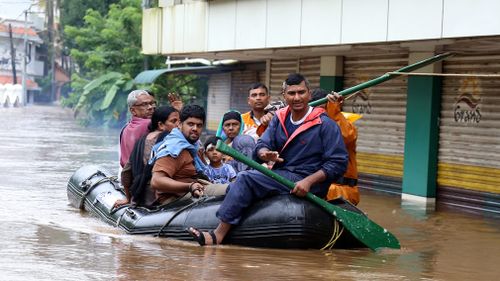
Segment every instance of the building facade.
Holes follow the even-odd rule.
[[[22,105],[26,103],[33,102],[35,92],[39,92],[40,89],[34,78],[44,76],[44,61],[38,60],[37,51],[37,47],[43,43],[42,39],[37,34],[35,29],[30,27],[26,28],[23,21],[11,20],[4,20],[0,25],[0,106],[5,106]],[[22,87],[23,65],[23,58],[26,57],[26,85],[27,95],[23,95]],[[26,34],[26,54],[24,49],[25,40],[25,32]]]
[[[363,118],[356,122],[359,131],[358,146],[358,162],[361,187],[401,194],[403,198],[425,202],[436,202],[471,210],[483,210],[498,214],[500,210],[500,20],[497,13],[500,9],[500,2],[494,0],[458,1],[412,0],[403,1],[385,0],[222,0],[202,1],[160,0],[158,7],[143,10],[143,53],[183,58],[203,58],[209,60],[238,60],[238,70],[210,75],[207,102],[209,129],[215,127],[223,113],[230,108],[246,111],[246,86],[252,82],[259,81],[268,85],[273,98],[280,98],[280,85],[289,72],[300,72],[310,79],[312,86],[337,91],[356,85],[439,53],[454,52],[453,57],[419,70],[420,76],[403,76],[354,94],[346,102],[344,110],[363,114]]]

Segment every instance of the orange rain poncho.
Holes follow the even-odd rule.
[[[347,170],[344,175],[344,178],[358,179],[356,156],[357,129],[352,123],[361,117],[355,114],[351,116],[348,115],[349,121],[341,111],[339,103],[333,103],[329,101],[326,106],[326,110],[329,117],[337,123],[341,130],[344,142],[349,155],[349,158]],[[357,185],[351,186],[344,184],[333,183],[330,187],[326,199],[331,200],[341,196],[355,205],[359,203],[360,199],[359,192]]]

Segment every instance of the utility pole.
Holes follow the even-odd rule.
[[[26,105],[27,101],[27,97],[26,78],[26,72],[27,66],[26,68],[27,52],[27,28],[28,30],[27,21],[27,16],[29,8],[24,11],[25,16],[24,21],[24,42],[23,46],[24,52],[22,58],[22,96],[23,102],[22,100],[22,105]]]
[[[47,22],[48,28],[49,42],[51,49],[51,54],[50,58],[51,62],[51,92],[50,101],[54,101],[56,96],[55,91],[56,93],[55,71],[55,62],[56,54],[55,41],[54,18],[54,4],[53,0],[48,0],[47,3],[47,14],[48,18]]]
[[[9,25],[9,33],[11,52],[11,60],[13,79],[13,84],[17,84],[16,66],[15,63],[15,51],[13,42],[12,31],[12,27],[10,23]]]

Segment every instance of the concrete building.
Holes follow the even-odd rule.
[[[438,53],[454,52],[455,56],[419,70],[420,73],[441,73],[445,75],[421,76],[404,76],[357,93],[346,102],[344,110],[364,114],[363,118],[355,123],[359,129],[358,160],[361,187],[401,194],[403,198],[428,203],[436,202],[469,210],[483,210],[500,214],[500,16],[500,2],[495,0],[404,0],[211,0],[160,0],[158,7],[143,10],[143,52],[147,54],[160,54],[174,58],[201,58],[212,61],[231,59],[239,61],[237,70],[210,74],[207,104],[209,130],[213,129],[224,112],[229,109],[246,110],[246,86],[251,82],[259,81],[269,85],[273,98],[279,98],[281,83],[289,72],[300,72],[310,79],[313,86],[331,90],[342,90]]]
[[[0,24],[0,106],[24,105],[22,104],[33,102],[35,93],[41,90],[33,78],[40,77],[44,75],[44,61],[38,60],[37,49],[43,42],[36,32],[34,28],[29,27],[25,30],[24,21],[12,20],[3,20]],[[27,94],[23,96],[22,87],[23,65],[22,61],[25,56],[24,47],[24,38],[25,32],[27,41],[26,56],[27,60],[26,71],[26,86]],[[13,52],[11,47],[10,30],[9,25],[11,26],[12,34],[12,42]],[[16,81],[14,81],[14,67],[16,75]],[[14,61],[14,66],[11,62]]]

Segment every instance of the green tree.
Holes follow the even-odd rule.
[[[108,0],[92,1],[70,0],[61,0],[60,6],[61,24],[63,26],[71,26],[80,27],[84,26],[85,22],[81,14],[89,9],[91,9],[98,12],[103,15],[107,14],[111,4],[119,3],[119,0]]]
[[[142,12],[140,5],[140,0],[121,0],[119,3],[110,5],[107,15],[102,15],[98,10],[88,9],[84,18],[84,25],[80,27],[78,26],[65,26],[64,31],[67,38],[74,43],[75,47],[71,49],[71,55],[80,68],[80,73],[87,75],[99,74],[109,71],[114,71],[123,73],[127,73],[134,76],[141,72],[143,68],[144,60],[147,58],[141,54],[141,34]],[[163,59],[157,57],[151,59],[152,63],[151,66],[157,66],[161,64]]]
[[[140,0],[122,0],[117,3],[110,5],[107,14],[103,15],[99,10],[88,9],[83,19],[83,25],[79,26],[68,25],[64,27],[65,38],[73,43],[70,53],[77,66],[77,72],[72,75],[72,85],[73,91],[67,98],[63,100],[62,104],[73,108],[83,124],[88,125],[94,125],[121,126],[126,120],[127,113],[126,98],[129,91],[135,87],[139,86],[153,91],[160,103],[165,103],[168,92],[179,92],[185,102],[192,101],[192,97],[199,97],[206,91],[206,81],[193,75],[168,75],[157,83],[152,85],[134,85],[132,79],[147,66],[154,68],[164,67],[164,59],[160,56],[146,56],[141,53],[141,33],[142,13]],[[202,99],[196,98],[196,102],[202,104]]]

